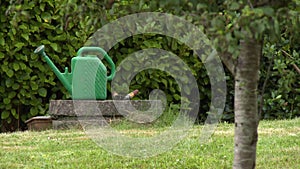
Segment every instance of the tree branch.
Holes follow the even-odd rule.
[[[250,0],[248,0],[248,4],[250,5],[251,9],[253,9],[253,6]]]
[[[233,59],[231,54],[227,52],[222,52],[224,53],[220,53],[220,57],[222,61],[230,72],[231,72],[232,75],[235,76],[235,68],[234,59]]]
[[[292,64],[294,68],[298,73],[299,74],[300,74],[300,70],[298,66],[294,64]]]
[[[296,64],[292,63],[293,68],[297,71],[298,74],[300,74],[300,69]],[[285,55],[292,59],[293,59],[293,57],[285,51],[283,50],[281,50],[283,53]]]
[[[115,2],[115,0],[108,0],[107,4],[106,5],[106,9],[111,9],[113,5]]]

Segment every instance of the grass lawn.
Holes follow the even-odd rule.
[[[147,158],[134,158],[118,156],[107,152],[103,149],[95,144],[83,131],[77,130],[62,130],[58,131],[52,130],[37,132],[28,131],[24,132],[6,133],[0,134],[0,168],[7,169],[23,168],[28,169],[54,168],[71,169],[78,168],[82,169],[87,168],[97,168],[101,169],[108,168],[180,168],[219,168],[232,168],[233,156],[233,132],[234,128],[232,124],[219,124],[219,125],[210,141],[201,145],[199,142],[199,137],[203,126],[194,126],[190,131],[187,137],[175,146],[172,150],[156,156]],[[261,121],[259,128],[259,136],[257,158],[257,168],[264,168],[280,169],[287,168],[292,169],[300,168],[300,117],[299,119],[276,121]],[[118,129],[125,133],[147,135],[147,133],[152,134],[161,129],[156,127],[140,128],[135,128],[125,127],[123,123]]]

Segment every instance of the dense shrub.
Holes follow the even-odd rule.
[[[81,1],[77,0],[15,1],[4,0],[0,2],[0,59],[1,63],[0,70],[1,81],[0,86],[0,110],[1,114],[0,125],[2,131],[12,131],[18,129],[24,129],[24,121],[33,116],[47,114],[49,99],[70,99],[70,96],[41,57],[33,53],[34,49],[41,44],[45,44],[47,53],[60,70],[70,66],[71,58],[75,56],[78,49],[83,46],[91,35],[103,25],[119,17],[136,12],[151,11],[149,6],[157,11],[164,12],[163,8],[154,6],[158,3],[142,4],[137,4],[132,1],[117,1],[111,6],[113,1],[109,0],[98,2],[93,0]],[[287,33],[282,37],[282,41],[277,46],[270,44],[265,45],[261,71],[260,94],[263,99],[262,108],[262,118],[266,119],[283,118],[290,118],[299,116],[300,97],[298,96],[299,90],[299,75],[295,71],[292,64],[300,65],[299,60],[299,43],[292,47],[288,41],[296,41],[287,37],[292,36]],[[201,102],[199,116],[200,121],[204,120],[210,104],[210,86],[209,79],[203,64],[187,46],[170,37],[159,35],[145,35],[132,36],[117,44],[108,52],[117,66],[127,56],[142,49],[151,48],[160,48],[174,53],[188,64],[197,80],[199,88]],[[168,103],[179,103],[180,98],[178,86],[171,76],[159,70],[149,70],[138,73],[131,83],[130,89],[139,89],[141,92],[136,99],[147,99],[151,90],[159,88],[166,92]],[[223,120],[233,121],[233,78],[227,72],[228,95]],[[281,49],[283,49],[292,55],[292,58],[283,56]]]
[[[24,121],[33,116],[46,114],[49,104],[49,99],[70,99],[70,96],[41,57],[33,52],[36,47],[42,44],[46,45],[46,52],[61,71],[63,70],[65,66],[70,66],[71,57],[75,56],[78,49],[85,44],[86,40],[103,24],[115,18],[115,15],[108,15],[104,8],[107,4],[104,2],[96,5],[91,1],[86,2],[74,1],[70,2],[66,1],[25,1],[15,2],[11,3],[7,1],[1,2],[1,14],[0,39],[1,80],[0,93],[0,101],[4,103],[0,105],[1,117],[1,126],[3,131],[12,130],[24,127]],[[142,36],[133,36],[116,45],[109,53],[117,65],[128,55],[136,51],[147,48],[159,47],[172,52],[183,58],[191,67],[195,76],[197,77],[202,100],[201,104],[202,116],[204,116],[208,108],[209,98],[209,80],[207,76],[203,65],[196,56],[188,57],[192,55],[192,51],[186,46],[181,44],[175,39],[170,38],[157,35],[146,35]],[[149,93],[152,89],[159,88],[165,91],[169,103],[178,103],[180,99],[178,86],[172,77],[158,70],[141,71],[131,82],[131,89],[138,89],[142,92],[138,97],[141,99],[147,99]]]
[[[300,89],[299,91],[300,84],[299,82],[300,78],[300,74],[298,73],[293,65],[300,66],[299,57],[299,51],[295,48],[291,48],[287,46],[282,42],[283,46],[279,45],[279,46],[267,44],[265,46],[264,53],[265,57],[264,59],[266,64],[262,65],[261,74],[262,76],[260,85],[261,91],[261,97],[263,98],[263,102],[260,107],[261,115],[261,119],[282,119],[300,117]]]
[[[0,23],[0,56],[1,66],[0,73],[1,77],[0,94],[0,102],[4,103],[0,105],[2,131],[19,129],[25,120],[33,116],[46,114],[48,105],[50,99],[62,99],[70,98],[66,91],[58,81],[54,74],[39,55],[33,54],[34,49],[43,43],[47,47],[46,51],[51,57],[59,69],[63,70],[63,66],[69,66],[70,58],[76,55],[76,51],[81,47],[86,39],[93,33],[95,28],[86,26],[94,19],[85,20],[85,12],[80,15],[76,15],[76,13],[67,13],[72,10],[78,11],[79,7],[83,10],[87,6],[83,3],[81,6],[77,6],[75,2],[71,4],[66,1],[48,0],[50,1],[7,1],[0,1]]]

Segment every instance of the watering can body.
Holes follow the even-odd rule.
[[[65,68],[65,72],[61,73],[54,64],[49,57],[45,54],[44,50],[44,46],[42,45],[35,50],[35,53],[43,54],[42,55],[48,64],[65,87],[72,96],[72,99],[79,100],[91,100],[95,99],[99,100],[103,100],[107,98],[107,81],[112,79],[115,74],[115,66],[112,60],[102,48],[96,47],[83,47],[78,50],[77,56],[72,58],[71,63],[71,72],[69,72],[67,67]],[[84,55],[84,53],[91,53],[95,54],[95,53],[103,55],[109,64],[111,69],[111,74],[107,77],[107,69],[105,66],[97,56],[98,55]]]

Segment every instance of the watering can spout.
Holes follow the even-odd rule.
[[[64,73],[61,73],[59,70],[47,55],[46,56],[45,50],[45,46],[43,45],[39,46],[34,52],[34,53],[42,55],[45,60],[50,67],[58,78],[62,83],[66,89],[67,89],[70,94],[72,93],[71,82],[70,83],[70,78],[67,77],[71,76],[68,72],[68,68],[66,68]]]

